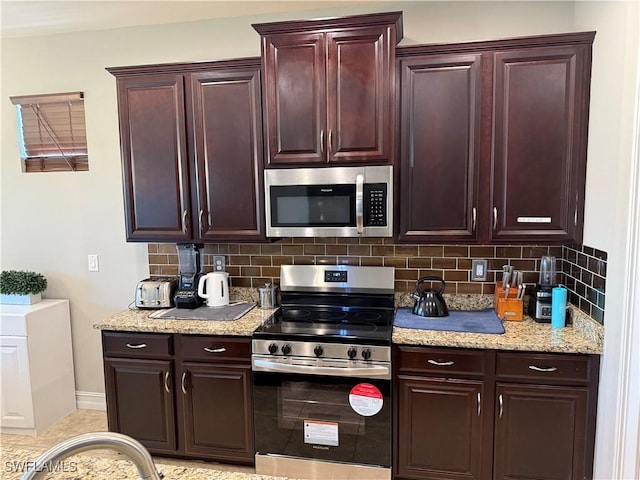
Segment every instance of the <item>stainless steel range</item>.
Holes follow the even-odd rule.
[[[252,366],[254,381],[254,412],[256,452],[256,473],[261,474],[318,479],[391,479],[391,336],[394,311],[394,270],[390,267],[316,266],[287,266],[281,266],[282,307],[273,320],[259,328],[252,337]]]

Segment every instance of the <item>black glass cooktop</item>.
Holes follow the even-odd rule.
[[[271,320],[254,331],[254,338],[268,338],[304,341],[343,342],[368,342],[372,344],[390,344],[394,309],[352,309],[290,306],[283,306]]]

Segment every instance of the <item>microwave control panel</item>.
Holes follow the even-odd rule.
[[[364,201],[364,226],[387,226],[387,185],[384,183],[368,183],[363,185]]]

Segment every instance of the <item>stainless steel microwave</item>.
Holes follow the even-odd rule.
[[[365,166],[361,167],[344,167],[269,169],[265,170],[265,192],[266,232],[268,237],[356,237],[360,236],[373,237],[391,237],[393,233],[393,168],[389,166]]]

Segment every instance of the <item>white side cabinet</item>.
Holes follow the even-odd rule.
[[[3,433],[30,435],[40,434],[51,425],[76,409],[75,390],[69,309],[69,300],[47,299],[33,305],[0,305],[0,426]]]

